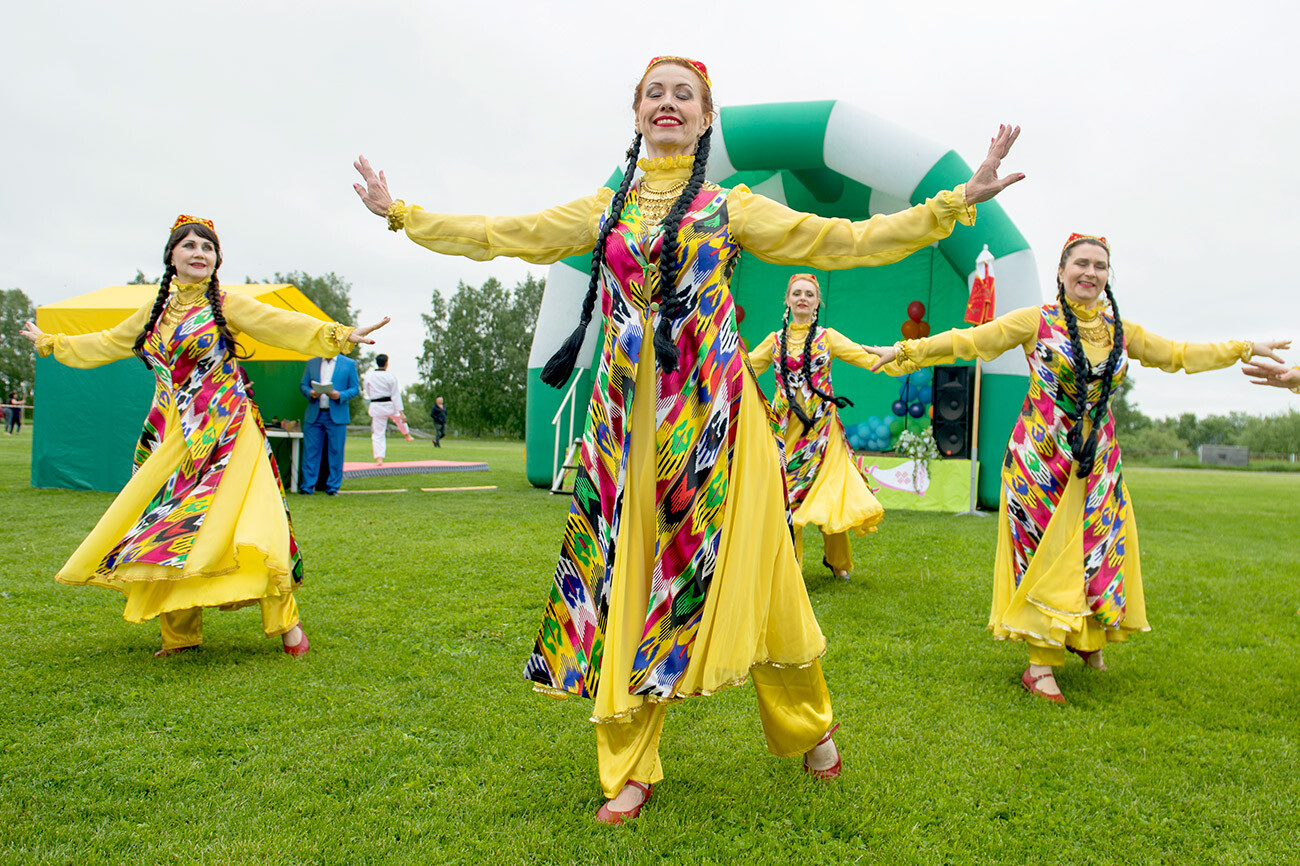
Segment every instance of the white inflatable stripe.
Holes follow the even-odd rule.
[[[842,101],[835,102],[828,119],[824,142],[824,161],[828,167],[869,187],[905,201],[909,200],[916,187],[935,164],[951,149],[917,135],[907,129]]]
[[[719,183],[737,172],[729,158],[729,154],[725,142],[722,125],[720,120],[714,124],[709,158],[706,170],[706,179],[715,183]]]
[[[894,213],[909,209],[912,205],[908,200],[894,196],[877,188],[872,188],[870,196],[868,209],[871,216]]]
[[[547,275],[547,282],[540,308],[528,364],[530,368],[541,368],[560,347],[577,325],[590,277],[589,273],[579,271],[564,262],[558,262],[550,266]],[[600,302],[598,297],[576,366],[584,369],[589,368],[602,325]]]
[[[995,315],[1002,315],[1019,308],[1041,305],[1044,301],[1032,250],[1025,249],[997,258],[994,263],[996,304]],[[1014,348],[993,361],[985,362],[983,366],[985,372],[1026,376],[1029,372],[1027,361],[1022,351]],[[975,274],[973,270],[967,276],[968,290],[973,284]]]
[[[783,174],[775,173],[769,178],[751,187],[751,191],[782,204],[788,204],[784,187]]]

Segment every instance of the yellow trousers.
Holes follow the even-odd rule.
[[[203,608],[196,607],[177,611],[164,612],[160,616],[163,649],[169,649],[197,646],[203,642]],[[279,596],[264,598],[259,601],[261,607],[264,632],[269,637],[283,635],[299,624],[299,613],[293,593],[286,593]]]
[[[850,540],[847,532],[828,534],[823,531],[824,547],[824,558],[833,570],[853,571],[853,560]],[[794,528],[794,543],[796,555],[802,568],[803,562],[803,527],[796,524]]]
[[[810,751],[831,727],[833,716],[830,699],[820,665],[817,661],[803,668],[789,668],[757,665],[749,671],[757,693],[760,717],[769,751],[779,757],[794,757]],[[629,780],[653,784],[663,779],[658,747],[667,708],[666,702],[647,703],[624,718],[597,724],[596,730],[599,773],[603,792],[607,798],[614,798]]]

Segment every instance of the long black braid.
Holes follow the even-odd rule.
[[[170,260],[170,248],[164,255],[164,262],[165,268],[159,286],[159,290],[148,321],[134,342],[133,351],[150,369],[152,365],[144,353],[143,348],[148,336],[153,330],[156,323],[166,307],[170,291],[170,284],[177,271]]]
[[[1077,477],[1085,478],[1090,474],[1095,462],[1099,431],[1107,416],[1114,383],[1114,375],[1123,356],[1124,348],[1123,324],[1115,300],[1108,276],[1104,289],[1110,306],[1114,324],[1114,330],[1111,348],[1102,368],[1101,390],[1097,402],[1089,409],[1087,402],[1090,378],[1093,368],[1085,352],[1078,330],[1077,318],[1067,302],[1064,286],[1058,276],[1058,299],[1071,341],[1075,382],[1075,406],[1071,414],[1072,426],[1067,435],[1067,442],[1071,448],[1072,457],[1078,464]],[[1085,416],[1090,417],[1091,423],[1087,439],[1083,438],[1083,423]],[[1062,267],[1070,249],[1085,241],[1080,241],[1063,250],[1061,261]]]
[[[218,329],[224,345],[224,356],[225,360],[250,358],[250,354],[244,353],[228,326],[224,314],[220,298],[218,278],[215,267],[205,293],[211,312],[213,320]]]
[[[703,185],[711,143],[712,131],[712,127],[706,130],[697,143],[691,178],[670,209],[663,222],[663,232],[658,264],[660,296],[660,320],[654,334],[654,348],[659,365],[669,373],[677,369],[679,353],[672,335],[673,321],[683,316],[687,311],[688,294],[676,284],[683,263],[678,258],[678,235],[680,224]]]
[[[597,301],[599,284],[607,239],[620,220],[624,204],[634,176],[642,142],[642,135],[637,133],[627,151],[627,163],[620,186],[612,198],[609,215],[602,226],[592,254],[591,269],[588,290],[583,302],[579,325],[544,366],[540,377],[543,382],[557,389],[564,387],[572,373]]]
[[[802,359],[802,372],[809,389],[825,401],[832,403],[841,409],[855,405],[849,398],[830,394],[819,389],[813,383],[811,364],[813,343],[818,331],[820,306],[815,309],[804,344]],[[779,377],[790,408],[806,430],[812,429],[812,421],[802,406],[793,399],[791,387],[789,383],[789,373],[786,362],[788,355],[788,326],[790,318],[790,309],[786,307],[781,334],[779,364]]]

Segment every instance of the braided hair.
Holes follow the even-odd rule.
[[[654,333],[654,348],[658,362],[666,370],[675,372],[680,354],[672,338],[672,320],[685,315],[688,298],[675,284],[683,263],[677,261],[679,225],[703,185],[712,134],[711,126],[697,142],[693,172],[689,181],[663,220],[663,235],[658,266],[660,289],[660,321]],[[556,388],[564,387],[572,373],[593,312],[603,265],[607,239],[620,220],[637,165],[643,136],[638,132],[627,152],[627,163],[620,186],[612,198],[608,217],[601,228],[593,252],[588,290],[583,302],[578,326],[545,365],[540,376],[543,382]],[[700,98],[705,115],[714,111],[710,85],[701,78]],[[643,78],[634,91],[633,110],[637,110],[642,98]],[[699,71],[677,57],[662,62],[685,67],[698,75]],[[734,268],[734,260],[727,265]]]
[[[805,430],[810,430],[813,424],[805,409],[794,399],[793,390],[789,381],[789,370],[787,366],[788,350],[788,328],[790,320],[790,308],[786,306],[780,338],[779,364],[777,375],[791,411],[796,415]],[[801,362],[804,379],[811,391],[826,401],[832,403],[841,409],[855,405],[849,398],[830,394],[819,389],[814,385],[811,373],[811,352],[813,343],[818,331],[820,308],[820,303],[816,308],[805,340]],[[799,274],[792,278],[791,283],[796,279],[808,279],[810,275]],[[815,278],[812,282],[817,285]]]
[[[172,280],[178,272],[173,262],[173,254],[177,246],[192,234],[213,244],[216,254],[216,262],[205,294],[224,345],[226,359],[249,357],[242,352],[227,324],[220,304],[219,283],[216,272],[222,261],[219,238],[213,230],[201,223],[188,223],[175,229],[171,234],[165,246],[163,255],[164,273],[160,281],[158,293],[148,321],[134,342],[133,351],[149,367],[153,366],[144,352],[144,344],[166,308]]]
[[[1078,328],[1077,318],[1067,301],[1064,284],[1059,276],[1057,280],[1058,300],[1071,342],[1075,388],[1074,408],[1071,414],[1072,425],[1067,434],[1067,442],[1070,446],[1072,457],[1078,464],[1077,477],[1086,479],[1095,463],[1099,429],[1106,419],[1113,390],[1114,374],[1122,360],[1124,349],[1123,325],[1111,287],[1109,273],[1104,288],[1114,322],[1114,331],[1111,348],[1102,368],[1101,392],[1096,403],[1089,410],[1088,403],[1089,381],[1093,368],[1085,352]],[[1059,267],[1063,268],[1071,250],[1082,243],[1091,243],[1101,246],[1096,240],[1084,238],[1067,244],[1062,252]],[[1091,418],[1091,428],[1085,440],[1083,434],[1083,424],[1085,417]]]

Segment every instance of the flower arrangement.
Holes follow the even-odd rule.
[[[895,454],[914,461],[913,470],[913,484],[917,484],[920,470],[924,468],[928,473],[928,464],[930,460],[939,458],[940,454],[933,437],[932,430],[928,427],[923,429],[919,433],[911,430],[905,430],[900,434],[895,447]]]

